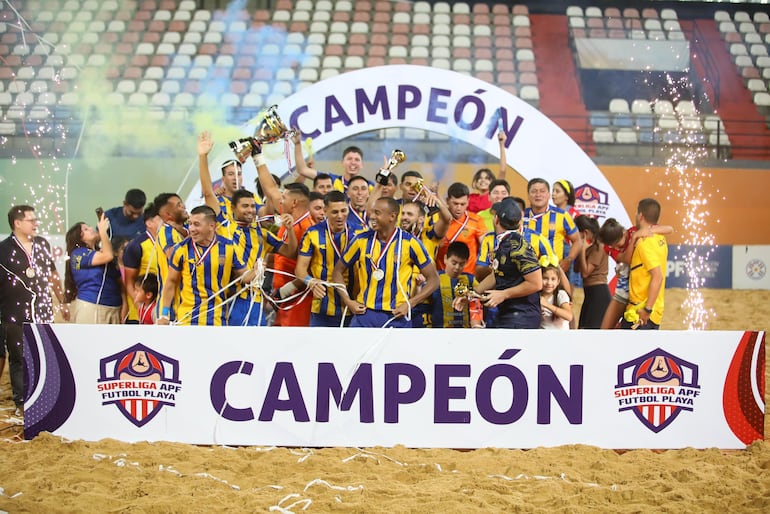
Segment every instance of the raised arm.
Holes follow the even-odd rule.
[[[499,173],[497,178],[502,180],[506,179],[507,166],[506,155],[505,143],[506,139],[506,135],[504,131],[499,130],[497,136],[499,142],[500,164],[500,168]]]
[[[109,263],[114,259],[115,254],[108,234],[110,223],[108,219],[103,213],[98,223],[97,227],[101,242],[101,248],[95,253],[91,262],[92,266],[97,266]]]
[[[294,133],[292,136],[292,141],[294,145],[294,154],[297,173],[302,177],[313,180],[317,175],[317,170],[307,165],[302,150],[300,129],[294,128]]]
[[[252,157],[258,173],[258,179],[265,197],[269,200],[275,211],[278,210],[282,202],[282,196],[280,191],[267,167],[265,160],[261,152],[261,146],[255,140],[252,144]]]
[[[208,163],[208,155],[213,147],[213,142],[210,131],[203,131],[198,138],[197,143],[197,149],[199,157],[199,175],[202,192],[206,205],[212,208],[218,216],[220,209],[218,200],[214,191]]]

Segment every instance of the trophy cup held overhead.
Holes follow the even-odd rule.
[[[275,143],[282,139],[287,140],[293,136],[295,131],[287,128],[280,118],[277,112],[278,105],[272,105],[267,111],[262,121],[258,126],[253,136],[229,142],[229,146],[233,151],[236,157],[242,164],[253,154],[255,149],[266,143]]]
[[[393,150],[393,151],[389,160],[385,167],[380,169],[377,173],[375,177],[376,182],[382,185],[388,185],[389,176],[394,168],[399,164],[406,161],[406,156],[404,152],[400,150]]]

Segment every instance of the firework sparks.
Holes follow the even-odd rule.
[[[689,112],[684,109],[678,109],[670,115],[676,122],[676,128],[659,134],[668,152],[665,175],[669,178],[668,184],[661,184],[667,192],[667,199],[672,195],[682,200],[682,209],[674,212],[682,219],[684,230],[683,244],[692,247],[685,257],[685,266],[688,278],[687,289],[688,293],[683,306],[686,312],[685,325],[688,330],[706,330],[710,318],[714,315],[714,311],[704,305],[701,289],[710,270],[709,258],[714,249],[714,235],[708,231],[708,222],[714,218],[709,211],[709,202],[712,196],[707,187],[711,174],[701,170],[697,164],[709,157],[709,149],[706,144],[697,110]],[[669,94],[673,102],[680,102],[682,91],[693,91],[687,77],[677,81],[668,75]]]

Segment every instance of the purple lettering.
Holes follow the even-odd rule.
[[[407,109],[414,108],[420,104],[421,100],[421,92],[418,87],[407,85],[402,85],[398,87],[398,119],[401,120],[405,119],[405,114]]]
[[[450,90],[431,88],[429,102],[428,106],[427,121],[445,124],[448,122],[448,116],[439,114],[439,109],[443,111],[447,108],[447,102],[440,99],[443,97],[448,97],[452,94]]]
[[[265,400],[259,415],[259,421],[272,421],[275,411],[293,411],[295,421],[302,422],[309,422],[309,418],[302,394],[294,369],[293,364],[289,362],[278,362],[275,367],[265,396]],[[288,399],[282,401],[279,397],[284,383],[288,394]]]
[[[495,364],[485,369],[479,377],[476,387],[476,398],[477,408],[481,416],[487,421],[494,424],[510,424],[516,422],[525,412],[528,401],[528,386],[525,376],[517,367],[507,364]],[[492,403],[491,390],[494,383],[497,378],[505,378],[510,381],[512,388],[512,397],[511,406],[506,410],[501,412],[496,410]]]
[[[289,126],[299,128],[300,126],[299,121],[299,117],[303,114],[307,113],[309,109],[307,106],[301,106],[293,112],[290,116],[290,122]],[[316,129],[312,132],[306,132],[302,131],[302,134],[307,137],[315,138],[321,135],[321,131]]]
[[[228,403],[226,396],[226,390],[227,382],[232,375],[240,374],[251,375],[253,368],[253,364],[249,362],[239,361],[230,361],[220,366],[215,372],[212,378],[210,386],[210,400],[215,411],[222,417],[231,421],[250,421],[254,419],[254,414],[252,408],[235,408]]]
[[[414,365],[403,363],[391,363],[385,365],[384,390],[384,421],[387,423],[398,423],[399,417],[399,405],[404,404],[416,403],[424,395],[426,384],[426,379],[424,374],[420,368]],[[409,377],[410,383],[410,387],[402,393],[399,389],[399,380],[401,376]]]
[[[357,123],[365,123],[364,108],[368,114],[372,115],[376,113],[379,107],[382,109],[382,119],[387,120],[391,119],[387,95],[386,86],[382,85],[377,88],[373,101],[370,101],[363,89],[356,89],[355,92],[357,112]]]
[[[328,133],[332,131],[334,124],[342,122],[345,126],[349,126],[353,124],[341,105],[334,96],[327,96],[325,104],[325,132]]]
[[[570,424],[582,424],[583,390],[583,365],[570,365],[570,391],[568,395],[550,365],[538,365],[538,393],[537,424],[549,424],[551,420],[551,406],[550,397],[553,396],[559,406],[564,413]]]
[[[469,411],[453,411],[449,410],[449,401],[452,399],[466,399],[466,386],[450,386],[449,383],[451,377],[470,377],[471,369],[470,365],[435,365],[434,419],[434,423],[470,423],[471,416]]]
[[[333,363],[319,363],[318,370],[317,395],[316,400],[316,422],[329,422],[329,397],[333,396],[335,404],[343,411],[349,411],[354,399],[359,395],[359,413],[360,421],[364,423],[372,423],[374,419],[374,404],[372,380],[372,365],[368,363],[363,363],[359,365],[350,381],[348,388],[343,392],[342,385]]]

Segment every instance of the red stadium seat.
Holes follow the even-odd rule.
[[[337,22],[349,22],[350,20],[350,13],[343,11],[335,11],[332,17],[332,21]]]
[[[494,5],[492,9],[492,13],[497,14],[509,14],[509,11],[507,5],[498,3]]]
[[[625,8],[623,11],[623,17],[626,18],[640,18],[639,11],[635,8]]]
[[[472,11],[474,15],[485,14],[489,14],[490,10],[488,5],[483,3],[474,3],[473,6]]]
[[[506,26],[499,25],[494,27],[494,36],[506,36],[510,37],[512,35],[512,31],[511,26],[506,25]]]
[[[493,54],[491,48],[475,48],[473,54],[474,58],[479,59],[493,59]]]
[[[474,15],[473,20],[474,25],[492,25],[491,20],[489,15],[487,14],[478,14]]]
[[[476,48],[490,48],[492,45],[491,38],[484,36],[478,36],[473,38],[473,46]]]
[[[509,16],[507,15],[496,14],[493,19],[493,24],[499,26],[509,26],[511,25],[511,21]]]

